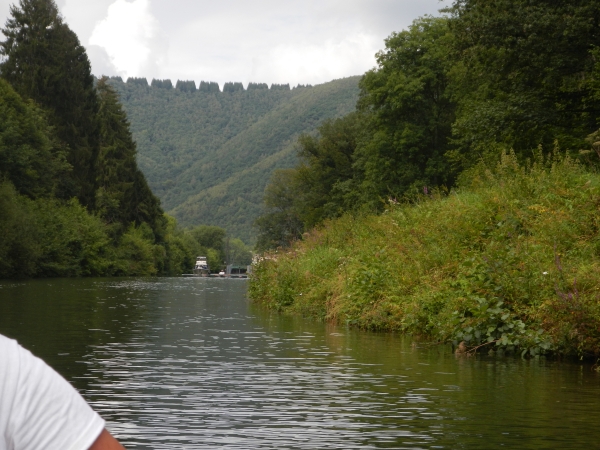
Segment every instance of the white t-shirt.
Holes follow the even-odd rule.
[[[105,422],[86,402],[76,390],[63,378],[41,360],[23,348],[15,341],[0,335],[0,450],[87,450],[93,444],[104,428]]]

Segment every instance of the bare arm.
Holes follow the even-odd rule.
[[[125,450],[123,446],[105,429],[104,429],[100,435],[94,443],[88,450]]]

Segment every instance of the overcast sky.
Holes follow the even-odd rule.
[[[94,75],[120,75],[126,78],[131,76],[177,80],[216,81],[222,86],[229,81],[277,83],[304,84],[318,84],[337,78],[361,74],[375,66],[375,53],[384,47],[384,39],[394,31],[405,29],[415,18],[427,14],[437,15],[440,8],[449,4],[448,0],[207,0],[55,0],[65,20],[87,49]],[[9,5],[18,0],[0,0],[0,24],[4,25],[9,13]]]

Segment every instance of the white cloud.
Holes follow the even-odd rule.
[[[394,31],[405,29],[416,18],[424,14],[435,14],[438,9],[449,4],[451,0],[144,0],[56,0],[66,21],[87,48],[94,75],[114,75],[162,78],[216,81],[222,85],[228,81],[304,84],[315,84],[341,77],[361,74],[374,66],[376,52],[384,47],[384,39]],[[8,11],[4,0],[0,0],[0,22],[4,24]]]
[[[8,2],[0,2],[0,27],[4,28],[5,22],[9,15],[9,11],[10,5]]]
[[[252,2],[235,0],[185,2],[181,0],[172,0],[171,4],[156,1],[155,7],[161,12],[157,15],[170,31],[169,65],[162,68],[163,78],[217,81],[221,84],[228,81],[304,84],[315,84],[346,76],[359,75],[376,65],[375,54],[385,46],[383,40],[393,32],[403,30],[419,15],[435,12],[442,4],[436,0],[307,0],[256,0]],[[188,13],[184,18],[180,12],[184,10]]]
[[[57,2],[62,15],[69,26],[77,35],[81,43],[85,45],[88,41],[91,34],[96,24],[101,18],[106,17],[108,7],[116,0],[95,0],[91,1],[73,0],[62,0],[62,3]]]
[[[89,44],[104,48],[116,70],[125,77],[136,76],[154,77],[159,76],[160,67],[166,61],[167,42],[161,31],[159,22],[150,11],[149,0],[136,0],[129,2],[122,0],[117,0],[109,6],[106,18],[97,23],[89,39]]]
[[[268,79],[272,82],[281,83],[289,83],[293,85],[308,83],[312,84],[356,74],[361,74],[375,65],[374,55],[380,46],[380,41],[374,36],[359,32],[340,40],[330,39],[320,44],[293,45],[292,43],[277,45],[265,55],[254,58],[250,78],[257,81]]]
[[[104,47],[101,47],[97,45],[87,45],[86,51],[91,64],[93,73],[98,77],[105,75],[110,76],[121,75],[120,71],[114,65]]]

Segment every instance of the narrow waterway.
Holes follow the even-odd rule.
[[[246,298],[246,280],[187,278],[160,279],[71,279],[0,282],[0,333],[16,339],[63,374],[108,422],[108,427],[129,449],[238,449],[501,448],[587,448],[599,445],[600,401],[600,376],[587,365],[540,359],[526,360],[509,357],[456,358],[447,347],[414,346],[410,339],[390,334],[368,333],[274,314],[252,305]]]

